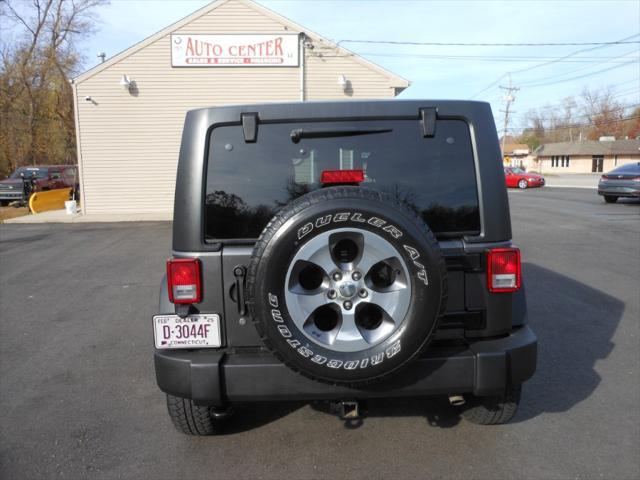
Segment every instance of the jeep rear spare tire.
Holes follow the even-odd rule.
[[[247,287],[252,318],[265,345],[288,366],[304,375],[317,380],[336,384],[357,385],[384,378],[407,364],[426,348],[446,304],[446,269],[434,235],[409,207],[380,192],[358,187],[331,187],[304,195],[282,209],[263,231],[254,249],[250,263]]]

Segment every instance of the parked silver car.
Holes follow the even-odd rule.
[[[598,185],[598,194],[604,197],[605,202],[610,203],[615,203],[619,197],[627,197],[640,199],[640,162],[636,162],[620,166],[602,176]]]

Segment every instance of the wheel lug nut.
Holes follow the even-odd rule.
[[[331,289],[328,293],[328,298],[331,299],[335,299],[337,296],[337,294],[335,290]]]
[[[352,307],[352,302],[350,301],[345,301],[343,305],[346,310],[350,310]]]
[[[363,289],[361,289],[358,293],[358,294],[361,298],[365,298],[369,295],[368,294],[367,290]]]
[[[361,278],[361,273],[357,271],[352,274],[352,279],[355,281],[359,281]]]
[[[333,275],[333,280],[336,281],[340,281],[342,278],[342,276],[340,272],[335,272]]]

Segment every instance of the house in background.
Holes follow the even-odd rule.
[[[532,164],[531,169],[542,173],[594,173],[607,172],[620,165],[635,162],[640,162],[640,140],[611,140],[605,137],[599,141],[562,142],[558,143],[543,144],[536,149],[533,154],[535,160]]]
[[[520,167],[528,170],[531,166],[533,161],[530,148],[527,144],[509,143],[504,144],[503,158],[504,166]]]

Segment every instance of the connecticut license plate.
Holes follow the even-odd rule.
[[[201,348],[212,348],[221,346],[220,322],[220,318],[218,314],[199,314],[197,315],[190,315],[183,318],[177,315],[158,315],[153,317],[155,344],[155,348],[160,349]]]

